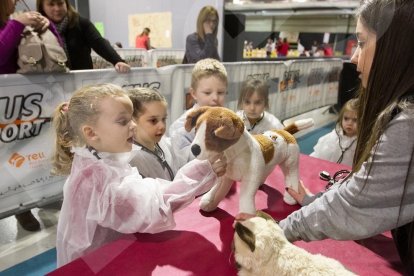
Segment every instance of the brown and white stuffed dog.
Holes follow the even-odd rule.
[[[258,212],[259,217],[254,217],[244,221],[236,222],[235,226],[234,243],[235,260],[239,270],[238,276],[271,276],[275,275],[286,276],[294,276],[299,275],[303,276],[310,275],[326,276],[337,275],[356,275],[349,271],[338,261],[319,254],[312,254],[303,249],[296,246],[289,242],[284,235],[283,231],[275,221],[267,214],[262,212]]]
[[[298,121],[282,130],[268,131],[261,135],[252,135],[245,129],[243,121],[232,111],[223,107],[200,107],[187,115],[185,126],[187,132],[196,127],[196,135],[191,146],[192,153],[199,159],[204,160],[211,156],[223,153],[227,159],[227,168],[225,176],[207,193],[202,198],[200,204],[201,209],[205,211],[213,211],[228,192],[233,181],[241,181],[239,204],[239,212],[252,214],[256,214],[255,201],[255,195],[258,189],[278,163],[285,177],[285,185],[297,191],[299,180],[298,172],[299,154],[299,147],[292,134],[313,124],[313,119],[307,119]],[[294,204],[297,202],[285,191],[284,201],[289,204]]]

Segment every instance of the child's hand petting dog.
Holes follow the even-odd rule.
[[[222,154],[220,155],[215,155],[209,158],[208,160],[210,163],[214,172],[215,172],[218,177],[220,177],[224,175],[226,171],[227,165],[227,161],[226,157]]]

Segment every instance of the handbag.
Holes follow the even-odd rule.
[[[18,58],[17,63],[19,67],[17,73],[25,74],[28,73],[36,73],[67,72],[70,70],[66,67],[67,57],[64,50],[60,45],[56,36],[48,29],[42,33],[37,32],[31,26],[26,26],[22,33],[22,37],[18,49]]]

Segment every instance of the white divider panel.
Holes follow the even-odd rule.
[[[0,96],[0,180],[0,218],[4,217],[35,206],[41,206],[61,197],[64,177],[50,175],[51,161],[54,149],[54,131],[51,124],[51,117],[56,106],[63,101],[68,101],[75,90],[86,85],[111,82],[126,88],[133,87],[149,87],[157,89],[165,96],[169,104],[169,114],[168,125],[186,110],[186,96],[190,84],[193,65],[178,65],[158,68],[133,68],[129,74],[119,74],[113,69],[75,71],[65,74],[57,74],[21,75],[17,74],[1,75]],[[282,120],[322,106],[337,103],[339,73],[342,67],[341,59],[324,60],[275,62],[225,63],[229,78],[227,106],[236,111],[238,96],[242,82],[249,78],[258,78],[268,81],[270,88],[270,111]]]
[[[51,176],[51,157],[54,149],[53,132],[51,125],[51,116],[57,104],[68,99],[71,93],[66,92],[74,90],[73,74],[48,75],[28,75],[24,76],[16,74],[17,75],[1,75],[2,80],[0,86],[0,179],[0,218],[33,206],[45,204],[62,194],[63,177]]]
[[[267,81],[270,87],[269,100],[269,111],[281,120],[286,119],[319,107],[331,104],[335,104],[337,100],[339,74],[342,69],[342,60],[338,59],[323,59],[310,61],[304,60],[299,60],[283,62],[252,62],[224,63],[228,74],[228,93],[225,105],[231,109],[236,110],[239,95],[242,83],[249,78],[260,79]],[[174,95],[171,102],[170,115],[172,121],[180,116],[188,106],[186,103],[186,98],[191,81],[191,75],[192,65],[178,65],[173,68],[170,87],[172,88]]]
[[[158,68],[163,66],[181,64],[183,60],[185,51],[184,49],[154,49],[148,51],[150,61],[148,65],[149,66]]]

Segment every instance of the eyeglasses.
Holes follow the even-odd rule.
[[[326,181],[328,181],[327,185],[325,187],[326,191],[327,190],[334,184],[344,179],[349,175],[350,172],[351,171],[343,169],[345,170],[341,170],[337,171],[332,178],[329,173],[325,171],[321,171],[319,174],[320,179]]]
[[[210,23],[212,23],[217,24],[218,22],[218,20],[214,18],[207,18],[205,21],[205,22]]]

